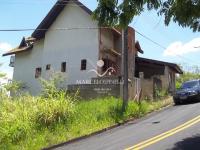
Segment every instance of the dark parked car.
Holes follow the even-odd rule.
[[[175,95],[173,96],[174,102],[176,105],[179,104],[186,102],[193,102],[200,101],[200,80],[191,80],[193,81],[188,81],[182,84],[181,88],[180,89],[176,91]]]

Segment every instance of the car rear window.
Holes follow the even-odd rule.
[[[183,89],[187,88],[191,88],[195,87],[199,85],[199,82],[197,81],[191,81],[183,83],[182,87]]]

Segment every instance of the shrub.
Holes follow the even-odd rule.
[[[148,103],[144,101],[140,103],[133,101],[129,101],[128,105],[125,112],[122,111],[122,100],[117,100],[119,101],[115,102],[115,105],[113,105],[109,108],[111,117],[114,118],[116,123],[121,122],[128,119],[129,118],[133,117],[137,118],[142,116],[143,115],[148,112]]]
[[[40,149],[47,146],[58,143],[77,137],[89,134],[102,129],[131,118],[137,118],[142,116],[148,112],[158,109],[164,105],[160,102],[149,102],[143,101],[139,103],[133,101],[129,101],[126,111],[122,113],[122,100],[111,97],[101,98],[88,101],[77,101],[77,93],[73,96],[69,96],[64,90],[57,88],[55,82],[51,80],[50,82],[43,80],[45,89],[42,96],[34,97],[27,94],[19,95],[13,98],[6,96],[0,101],[0,149]]]
[[[25,84],[21,83],[22,82],[14,81],[14,80],[4,85],[4,87],[6,90],[6,91],[10,92],[12,96],[19,96],[23,94],[24,92],[23,93],[23,88],[25,88]]]
[[[61,91],[57,93],[54,93],[54,97],[48,98],[41,98],[43,97],[38,98],[37,103],[38,103],[37,107],[35,111],[35,122],[41,127],[51,127],[57,123],[64,122],[74,113],[74,103],[73,105],[74,98],[72,101],[71,97],[68,97],[65,92]]]
[[[61,92],[57,93],[56,98],[46,99],[48,98],[38,97],[34,97],[27,95],[16,97],[12,100],[9,98],[5,100],[2,100],[0,104],[1,105],[0,114],[0,145],[4,143],[17,143],[25,139],[34,132],[40,132],[37,130],[40,130],[44,128],[49,128],[54,129],[54,126],[57,124],[63,123],[67,124],[68,118],[74,113],[74,109],[73,98],[71,97],[66,96],[65,92]]]
[[[156,100],[157,99],[161,99],[167,96],[169,95],[167,94],[169,94],[167,90],[158,88],[155,88],[155,96],[154,94]]]
[[[32,111],[30,110],[29,112],[30,105],[26,105],[23,101],[25,100],[21,99],[20,101],[13,101],[10,99],[6,99],[1,102],[0,119],[0,127],[1,131],[0,138],[0,143],[16,143],[25,138],[26,138],[27,133],[31,131],[31,127],[32,125],[30,119],[30,114]]]
[[[63,75],[60,73],[53,73],[49,76],[48,80],[41,78],[40,77],[40,81],[42,88],[42,95],[41,95],[42,97],[51,98],[57,95],[57,92],[58,94],[61,89],[62,91],[62,83],[64,83],[65,79]]]

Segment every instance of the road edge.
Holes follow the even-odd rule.
[[[92,133],[87,135],[86,135],[76,138],[69,140],[68,141],[57,144],[44,148],[41,149],[44,150],[50,150],[63,146],[74,143],[93,136],[101,134],[107,131],[121,127],[128,125],[135,124],[141,121],[149,118],[150,117],[168,109],[172,107],[175,104],[171,103],[173,104],[170,104],[161,108],[158,110],[153,111],[140,118],[131,118],[121,123],[118,123],[109,127],[103,129]]]

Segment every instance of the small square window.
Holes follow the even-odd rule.
[[[50,70],[51,69],[51,65],[49,64],[47,65],[46,66],[46,70]]]
[[[66,62],[62,62],[61,65],[61,72],[66,72]]]
[[[87,68],[87,61],[88,60],[84,59],[82,60],[81,61],[81,70],[86,70]]]
[[[41,77],[42,69],[43,68],[36,68],[35,73],[35,78],[37,78]]]

